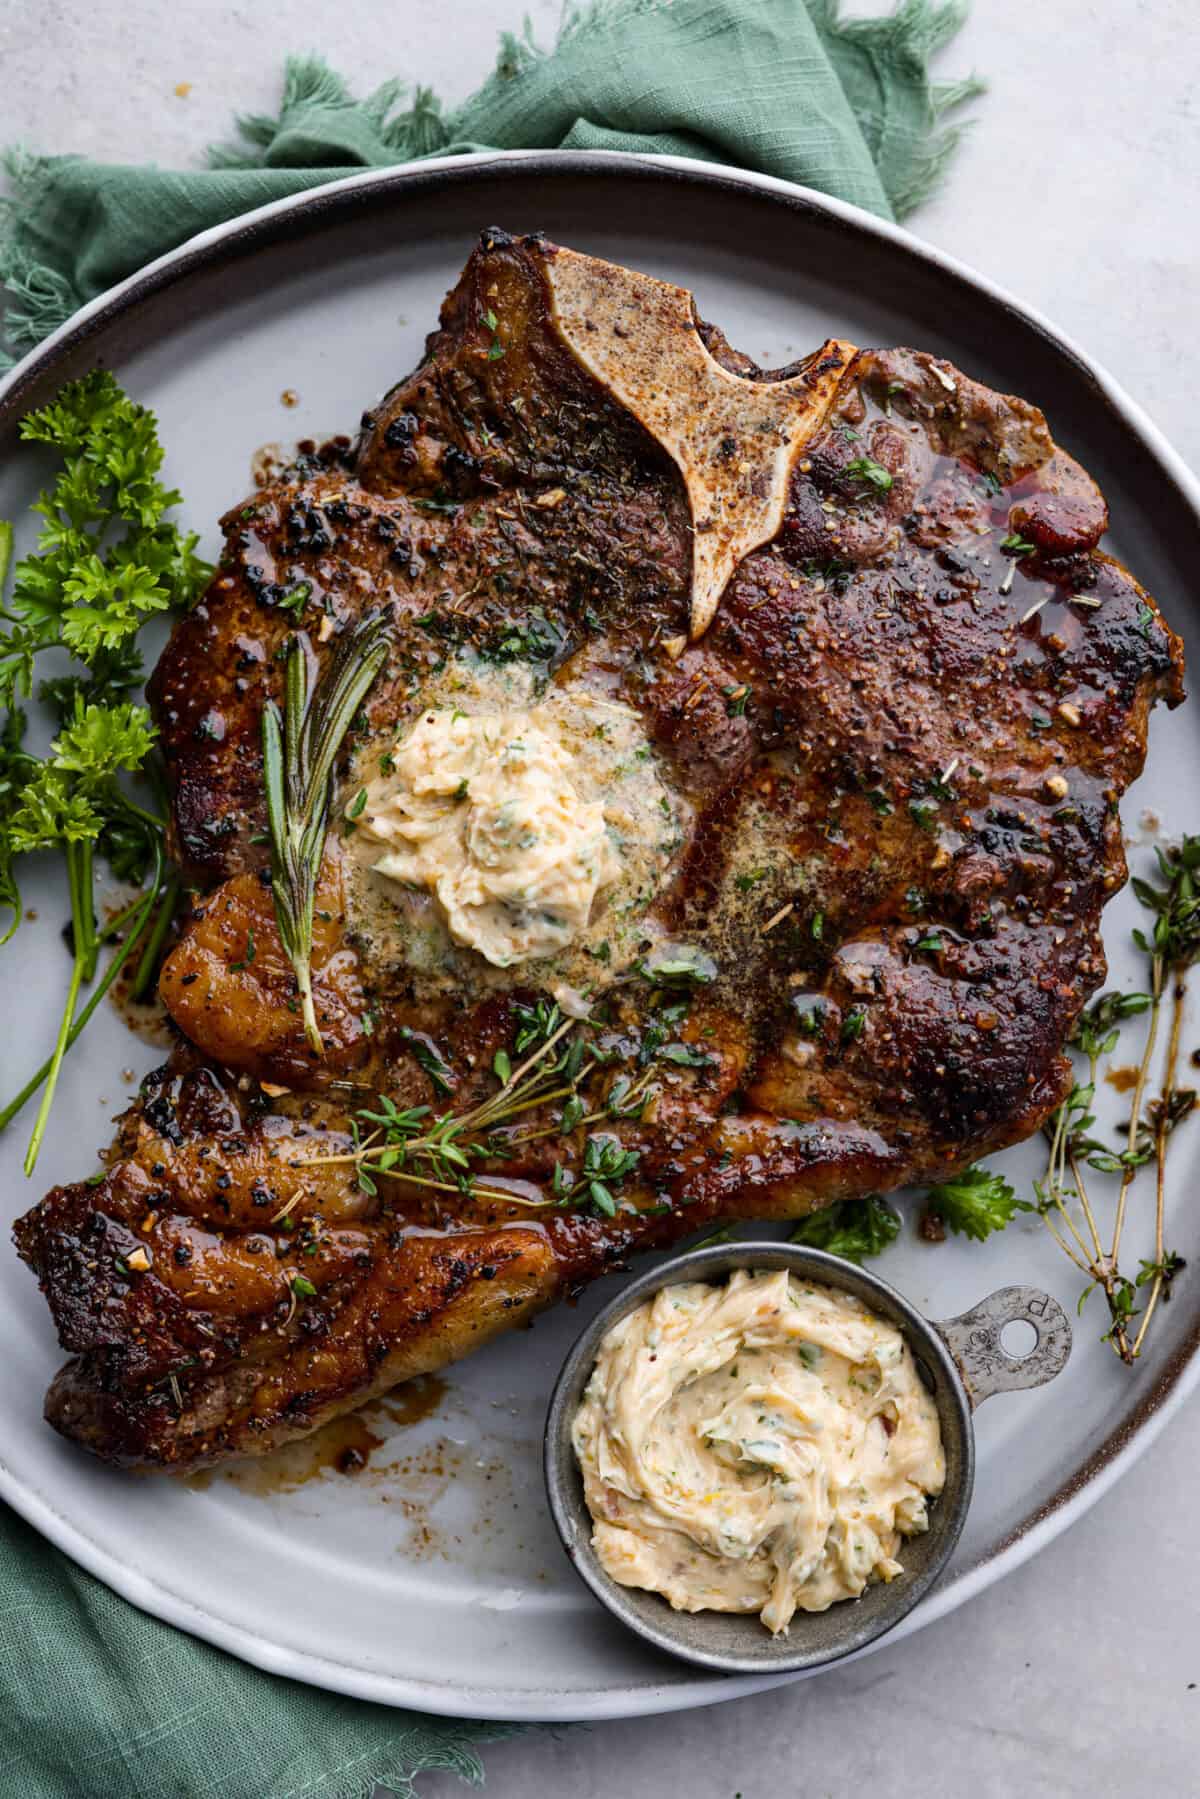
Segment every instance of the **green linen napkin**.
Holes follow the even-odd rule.
[[[980,90],[975,79],[932,83],[928,62],[962,23],[967,0],[906,0],[887,18],[843,20],[832,0],[594,0],[586,6],[568,5],[556,47],[546,55],[525,37],[503,36],[495,73],[465,104],[446,114],[430,89],[387,82],[366,100],[354,101],[339,77],[314,57],[288,61],[280,116],[241,118],[236,144],[215,147],[204,170],[173,171],[8,150],[5,160],[13,194],[0,203],[0,281],[7,289],[6,337],[13,354],[26,351],[98,293],[208,226],[361,168],[474,149],[549,147],[673,153],[754,169],[818,189],[887,217],[902,218],[931,191],[960,133],[943,116]]]
[[[7,287],[6,338],[15,353],[30,348],[89,298],[198,231],[263,203],[368,167],[483,147],[545,147],[668,152],[745,166],[810,185],[888,217],[906,214],[933,186],[956,140],[944,112],[979,90],[977,82],[931,83],[929,59],[961,24],[965,0],[907,0],[888,18],[842,21],[835,0],[602,0],[567,12],[556,48],[543,55],[528,38],[503,37],[496,72],[464,106],[445,114],[430,90],[389,83],[359,102],[321,61],[289,61],[279,117],[241,119],[237,144],[213,150],[205,170],[179,172],[9,151],[11,191],[0,220],[0,278]],[[473,1745],[505,1733],[505,1724],[436,1719],[343,1699],[262,1673],[131,1608],[43,1541],[13,1514],[0,1509],[0,1658],[5,1702],[0,1719],[0,1799],[358,1799],[380,1781],[405,1794],[420,1771],[448,1767],[473,1783],[483,1776]]]

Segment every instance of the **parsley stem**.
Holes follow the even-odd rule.
[[[96,931],[94,884],[94,846],[90,840],[68,847],[68,866],[72,892],[73,925],[76,955],[82,957],[82,979],[89,983],[94,976],[99,950],[99,942]],[[69,852],[74,848],[74,858]]]
[[[91,995],[87,1003],[70,1025],[63,1054],[71,1048],[86,1026],[125,965],[138,941],[154,903],[160,893],[163,867],[161,849],[156,847],[156,870],[151,886],[139,901],[128,935],[109,963],[100,982]],[[54,1069],[55,1059],[53,1055],[46,1059],[21,1090],[0,1112],[0,1132],[9,1125]],[[61,1066],[62,1055],[57,1059]]]
[[[156,832],[163,832],[166,828],[166,819],[144,808],[130,798],[128,794],[122,793],[121,798],[124,807],[138,819]]]
[[[69,1046],[71,1024],[83,977],[84,967],[82,956],[77,952],[73,966],[66,1003],[61,1020],[56,1044],[47,1069],[47,1081],[24,1162],[24,1171],[27,1176],[32,1175],[44,1136],[62,1062]]]
[[[25,1176],[32,1175],[44,1136],[63,1060],[67,1052],[71,1028],[81,986],[88,973],[89,958],[93,955],[92,905],[93,901],[91,847],[89,843],[67,842],[66,849],[68,880],[71,894],[74,947],[73,967],[66,1000],[48,1070],[45,1087],[24,1161]]]
[[[162,947],[173,919],[180,891],[179,875],[173,873],[163,885],[161,902],[154,923],[147,936],[130,989],[130,998],[135,1001],[141,1001],[155,975]]]
[[[112,942],[120,938],[129,922],[142,908],[146,895],[144,888],[131,903],[113,917],[102,927],[97,930],[97,941],[102,945]]]

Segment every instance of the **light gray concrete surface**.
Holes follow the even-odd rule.
[[[1052,1799],[1153,1789],[1168,1799],[1200,1793],[1200,1575],[1194,1514],[1200,1482],[1200,1408],[1192,1407],[1113,1494],[1033,1563],[928,1633],[819,1680],[695,1714],[533,1736],[488,1751],[490,1799],[569,1793],[578,1799],[687,1793],[689,1799],[774,1799],[795,1794],[842,1799],[873,1789],[896,1799]],[[1197,208],[1200,17],[1193,0],[976,0],[973,18],[943,61],[948,74],[974,67],[992,83],[943,193],[912,221],[916,231],[1002,281],[1055,318],[1119,376],[1193,463],[1200,462],[1193,345],[1200,302],[1200,230]],[[185,161],[223,131],[231,111],[270,109],[283,50],[317,48],[364,86],[394,72],[460,97],[487,71],[499,29],[519,23],[521,0],[400,0],[273,0],[272,7],[152,0],[0,0],[0,139],[124,160]],[[524,0],[542,41],[552,37],[558,0]],[[420,1781],[426,1799],[462,1790],[448,1775]]]

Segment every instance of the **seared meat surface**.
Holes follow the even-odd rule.
[[[70,1361],[49,1391],[49,1421],[99,1455],[128,1465],[178,1468],[264,1450],[410,1376],[457,1358],[643,1247],[669,1243],[713,1219],[794,1217],[839,1199],[945,1175],[1036,1131],[1070,1084],[1063,1043],[1105,971],[1099,914],[1125,877],[1117,799],[1141,769],[1153,701],[1181,699],[1182,649],[1135,578],[1098,548],[1108,516],[1096,485],[1052,440],[1041,413],[918,351],[827,348],[823,357],[766,375],[699,324],[712,358],[748,383],[837,375],[825,418],[793,466],[780,530],[739,564],[703,637],[688,641],[693,525],[687,488],[672,458],[573,354],[554,320],[551,245],[490,232],[470,260],[417,371],[365,417],[356,448],[308,455],[225,517],[226,555],[202,604],[178,625],[151,686],[173,786],[175,847],[200,893],[160,984],[182,1041],[124,1118],[102,1180],[54,1190],[17,1225],[18,1249],[40,1278]],[[636,714],[676,832],[666,868],[618,917],[614,906],[576,957],[497,970],[460,945],[420,962],[393,935],[351,827],[330,832],[318,897],[313,973],[324,1056],[307,1044],[270,894],[260,744],[263,705],[282,696],[282,649],[300,632],[318,669],[345,628],[375,608],[390,619],[390,656],[344,749],[335,817],[456,670],[525,669],[535,691],[602,695]],[[537,999],[576,1002],[589,1071],[577,1120],[552,1100],[489,1140],[472,1189],[356,1179],[354,1115],[377,1101],[460,1112],[487,1098]],[[599,1132],[630,1160],[604,1206],[588,1184],[588,1143]],[[701,955],[705,981],[680,987],[654,974],[662,945]],[[642,1106],[622,1109],[620,1081],[637,1086]]]

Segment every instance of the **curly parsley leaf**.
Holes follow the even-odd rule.
[[[20,853],[56,848],[66,843],[96,841],[110,818],[131,808],[114,780],[119,772],[140,769],[155,735],[146,709],[126,703],[117,707],[85,706],[78,696],[72,721],[53,742],[49,758],[29,770],[8,825],[11,848]]]
[[[85,704],[93,703],[110,705],[141,689],[145,675],[142,659],[135,641],[129,640],[112,650],[102,650],[78,671],[45,679],[38,683],[38,699],[53,710],[60,725],[66,725],[74,714],[76,698],[81,698]]]
[[[973,1166],[945,1183],[931,1187],[927,1195],[927,1208],[955,1233],[980,1241],[1005,1228],[1017,1213],[1031,1209],[1027,1203],[1018,1200],[1009,1182],[997,1172]]]
[[[0,636],[0,702],[10,705],[32,692],[35,658],[44,650],[63,646],[84,663],[126,645],[148,617],[196,599],[212,572],[196,554],[197,536],[180,532],[165,516],[181,497],[158,479],[163,459],[154,414],[125,395],[109,371],[98,370],[64,387],[53,404],[27,416],[20,428],[21,438],[57,448],[63,461],[53,485],[42,491],[34,508],[43,520],[36,553],[18,562]]]
[[[12,839],[12,820],[21,805],[25,788],[38,762],[22,745],[26,715],[19,709],[11,709],[8,714],[0,738],[0,917],[8,916],[0,937],[0,946],[8,942],[18,927],[22,916],[21,899],[14,866],[17,851]]]
[[[857,1263],[880,1254],[894,1241],[900,1230],[900,1216],[877,1194],[863,1198],[840,1201],[804,1219],[792,1232],[790,1241],[835,1254]]]
[[[93,786],[107,784],[117,772],[140,769],[157,734],[147,709],[127,702],[112,706],[84,703],[82,696],[77,696],[71,718],[52,745],[52,757],[58,767],[83,779]]]

